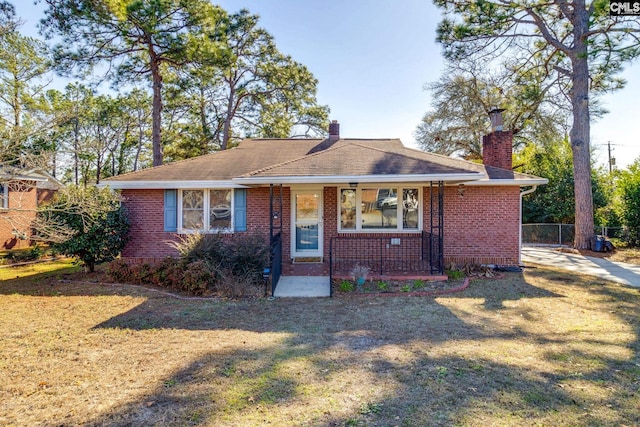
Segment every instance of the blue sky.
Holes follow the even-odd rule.
[[[414,132],[422,116],[430,107],[429,95],[424,89],[424,84],[439,79],[443,66],[440,47],[435,43],[435,29],[441,14],[429,0],[396,0],[392,2],[364,0],[227,0],[216,2],[231,13],[245,8],[261,16],[261,26],[274,36],[278,48],[309,68],[319,81],[318,101],[331,107],[331,118],[340,121],[342,137],[379,138],[398,137],[407,145],[414,145]],[[592,125],[592,141],[598,161],[604,165],[607,161],[606,143],[610,140],[619,167],[624,167],[640,156],[640,134],[637,123],[640,118],[640,67],[637,63],[627,69],[623,75],[628,81],[627,88],[604,98],[605,107],[612,112]],[[41,15],[42,6],[33,6],[31,0],[14,1],[18,13],[25,21],[24,32],[35,31],[34,27]]]

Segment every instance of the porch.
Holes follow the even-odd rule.
[[[297,289],[294,293],[311,293],[307,288],[316,286],[329,287],[329,297],[332,293],[331,284],[336,279],[353,279],[355,269],[366,269],[368,279],[385,280],[442,279],[444,271],[443,252],[443,206],[444,182],[429,182],[423,202],[429,207],[420,217],[422,226],[410,225],[406,228],[423,228],[422,231],[404,230],[404,220],[394,233],[388,225],[382,230],[347,232],[336,229],[335,218],[329,215],[323,215],[322,211],[330,212],[333,204],[339,202],[335,198],[337,190],[309,191],[296,191],[291,193],[291,244],[283,259],[283,246],[290,243],[282,239],[288,234],[283,223],[283,187],[279,185],[270,185],[271,249],[271,273],[272,295],[290,296],[282,293],[285,287]],[[302,221],[300,211],[313,220],[313,224]],[[396,207],[400,205],[400,196],[396,196]],[[330,235],[322,237],[325,232]]]
[[[411,280],[418,279],[431,280],[443,278],[442,242],[439,236],[426,232],[399,236],[391,235],[370,236],[352,235],[334,237],[330,240],[329,259],[305,260],[308,262],[296,262],[292,260],[290,265],[273,265],[272,294],[277,297],[308,296],[332,296],[332,284],[334,279],[346,279],[350,280],[354,278],[354,268],[366,269],[368,279],[379,280]],[[272,241],[273,260],[281,260],[281,245],[280,234]]]

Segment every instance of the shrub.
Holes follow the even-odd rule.
[[[12,262],[23,262],[34,261],[39,259],[45,254],[45,249],[38,245],[36,245],[29,248],[19,249],[15,249],[11,250],[7,253],[6,258]]]
[[[229,259],[227,264],[235,275],[249,280],[253,283],[260,283],[263,281],[262,274],[264,267],[268,265],[270,253],[270,247],[265,238],[261,236],[249,234],[240,236],[234,239],[228,248]]]
[[[417,279],[415,280],[414,280],[412,285],[412,289],[417,290],[423,289],[426,285],[425,281],[421,279]]]
[[[101,190],[94,187],[85,188],[69,186],[58,192],[53,200],[45,205],[38,213],[38,217],[34,225],[38,238],[44,241],[52,242],[57,250],[66,255],[75,257],[84,263],[86,270],[93,272],[96,264],[110,261],[116,258],[126,243],[129,224],[124,208],[120,204],[119,196],[106,188]]]
[[[184,260],[190,263],[196,261],[204,261],[214,275],[217,284],[234,276],[236,281],[243,283],[252,288],[263,285],[262,273],[264,268],[268,265],[270,252],[270,248],[265,238],[261,236],[252,234],[240,235],[232,237],[218,234],[208,235],[200,235],[196,234],[185,236],[181,241],[174,245]],[[248,293],[253,293],[253,289],[248,289]]]
[[[220,296],[229,298],[252,297],[264,296],[265,294],[264,282],[258,283],[251,278],[246,276],[240,276],[227,269],[223,269],[217,272],[218,278],[215,285],[216,291]]]
[[[200,295],[204,293],[209,287],[213,280],[213,275],[204,261],[196,261],[188,264],[186,267],[182,284],[182,290],[189,291],[195,294]]]
[[[111,279],[117,282],[126,282],[131,280],[131,272],[130,267],[128,263],[120,259],[116,259],[109,264],[108,268],[107,273]]]
[[[456,280],[460,279],[464,277],[465,277],[465,273],[463,271],[459,270],[447,270],[446,273],[449,279]]]
[[[215,290],[221,296],[235,298],[247,296],[264,296],[264,281],[262,273],[269,260],[270,248],[265,239],[260,236],[252,235],[233,236],[190,234],[181,238],[174,246],[182,257],[178,259],[168,258],[154,265],[144,264],[128,266],[122,261],[112,262],[110,270],[111,277],[115,280],[156,285],[199,294],[205,293],[208,289]]]
[[[130,276],[129,281],[138,284],[149,284],[154,268],[151,264],[145,263],[140,264],[136,264],[130,265]]]
[[[626,227],[623,236],[623,240],[631,246],[640,246],[640,157],[628,167],[628,170],[622,172],[618,182],[621,194],[623,209],[623,219]]]
[[[341,292],[345,292],[345,293],[349,292],[353,292],[355,289],[355,284],[347,280],[342,280],[339,284],[337,289]]]
[[[186,266],[186,263],[181,260],[168,257],[159,264],[156,275],[159,286],[163,286],[175,289],[181,289],[184,278]]]

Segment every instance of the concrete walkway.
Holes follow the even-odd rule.
[[[330,283],[329,276],[281,276],[274,292],[274,297],[330,297]]]
[[[629,264],[620,262],[613,262],[603,258],[589,257],[578,254],[561,252],[555,249],[557,248],[525,246],[522,249],[522,260],[524,264],[531,263],[549,266],[561,269],[578,272],[582,274],[595,276],[607,280],[636,287],[640,287],[640,265]]]

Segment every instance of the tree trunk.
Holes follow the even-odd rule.
[[[98,154],[96,162],[96,184],[99,184],[100,182],[102,166],[102,156],[99,154]]]
[[[224,123],[222,139],[222,143],[220,149],[225,150],[228,146],[230,135],[231,121],[233,117],[234,104],[235,94],[235,88],[231,84],[228,101],[227,110]]]
[[[578,1],[575,7],[576,18],[574,24],[574,48],[571,55],[572,67],[572,87],[570,93],[573,112],[573,122],[570,134],[573,156],[575,208],[575,233],[574,248],[579,249],[589,249],[594,230],[593,204],[591,178],[590,137],[589,92],[589,68],[587,54],[586,34],[588,30],[588,14],[582,1]]]
[[[79,120],[78,113],[79,112],[75,111],[76,116],[74,120],[74,151],[73,149],[74,155],[74,182],[76,186],[79,185],[79,158],[78,154],[79,146]]]
[[[85,273],[94,273],[95,271],[95,263],[94,261],[84,260],[84,269]]]
[[[155,57],[155,53],[152,48],[149,49],[152,53],[151,66],[153,93],[152,120],[152,135],[153,157],[153,166],[158,166],[163,164],[163,150],[161,142],[161,122],[162,100],[162,96],[161,92],[162,88],[162,78],[160,70],[160,65]]]
[[[200,149],[200,154],[204,155],[208,153],[209,142],[211,139],[211,133],[207,122],[206,111],[206,103],[204,95],[202,89],[200,90],[199,109],[199,113],[202,131],[202,137]]]

